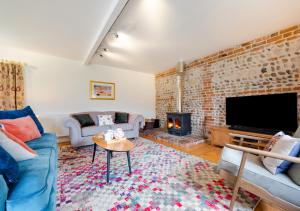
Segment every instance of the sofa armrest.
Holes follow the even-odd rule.
[[[81,127],[78,121],[72,117],[68,117],[66,118],[65,118],[64,122],[64,126],[68,128],[69,128],[69,133],[71,141],[72,142],[73,142],[77,140],[81,137]]]
[[[66,117],[68,118],[65,118],[64,122],[64,126],[70,128],[74,129],[81,130],[80,124],[75,118],[71,117]]]
[[[225,146],[229,148],[233,149],[247,153],[259,155],[267,157],[269,157],[277,159],[289,161],[295,163],[300,163],[300,158],[296,157],[289,156],[276,153],[260,150],[255,149],[246,147],[238,146],[239,145],[226,144]]]
[[[138,114],[129,114],[129,119],[128,123],[136,125],[134,126],[138,128],[136,129],[143,128],[145,125],[145,120],[143,116]]]

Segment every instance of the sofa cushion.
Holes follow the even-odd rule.
[[[251,154],[249,154],[245,167],[243,175],[243,178],[263,188],[269,192],[273,195],[283,199],[295,205],[300,206],[299,196],[300,192],[300,187],[296,184],[285,174],[280,174],[274,175],[267,170],[262,163],[259,157]],[[233,175],[237,175],[243,152],[231,149],[225,147],[223,151],[221,160],[218,166],[219,169],[223,169],[233,174]]]
[[[290,168],[287,173],[290,178],[297,184],[300,186],[300,164],[296,163],[294,164],[290,167]]]
[[[299,126],[293,137],[296,138],[300,138],[300,126]]]
[[[300,163],[295,163],[288,169],[287,173],[290,178],[298,185],[300,186]],[[300,158],[300,155],[299,156]]]
[[[128,113],[120,112],[116,112],[115,115],[115,123],[118,124],[124,123],[128,123],[129,119],[129,115]]]
[[[27,117],[22,117],[14,119],[8,119],[0,120],[0,124],[1,124],[4,126],[5,130],[16,137],[20,140],[24,142],[29,141],[33,139],[41,137],[41,135],[35,123],[31,117],[29,116],[25,116]]]
[[[20,161],[24,160],[31,159],[37,156],[37,153],[22,141],[10,134],[6,131],[2,129],[0,129],[0,146],[12,156],[16,161]]]
[[[81,129],[82,136],[84,137],[96,135],[96,134],[101,132],[105,132],[110,129],[111,129],[111,126],[88,126],[90,127],[85,127]]]
[[[77,115],[73,115],[73,119],[74,117],[79,123],[81,127],[81,128],[95,125],[95,122],[94,121],[89,114],[75,114]]]
[[[264,149],[264,151],[266,151],[270,152],[274,146],[278,141],[278,139],[279,141],[281,137],[285,136],[285,133],[281,131],[277,133],[269,140],[269,141],[266,145]],[[264,157],[262,155],[261,158],[263,162]]]
[[[0,166],[0,175],[3,175],[5,178],[7,183],[16,183],[18,180],[19,168],[18,164],[14,158],[0,146],[0,161],[1,159]]]
[[[45,148],[43,149],[37,149],[38,157],[34,159],[19,162],[20,172],[20,178],[18,183],[11,187],[9,193],[8,198],[6,204],[7,210],[22,211],[26,208],[26,210],[44,210],[48,204],[50,199],[50,195],[52,188],[54,182],[55,184],[56,172],[56,154],[54,149],[50,148]]]
[[[114,129],[120,128],[124,131],[133,130],[134,129],[134,125],[132,124],[126,123],[122,123],[120,124],[115,124],[111,127]]]
[[[282,135],[277,141],[274,145],[271,150],[271,152],[283,155],[286,155],[294,157],[298,156],[300,149],[300,139],[294,138],[287,135]],[[273,158],[269,157],[265,157],[262,161],[265,166],[270,172],[274,174],[286,172],[288,168],[292,165],[292,162]]]
[[[112,125],[114,124],[113,122],[112,115],[98,115],[98,126]]]
[[[55,134],[49,133],[45,133],[39,138],[25,143],[31,148],[35,150],[37,149],[46,148],[53,148],[56,152],[57,150],[57,139]]]
[[[95,111],[97,112],[91,112],[89,113],[90,115],[99,127],[98,116],[101,115],[111,115],[113,123],[115,120],[115,112],[111,111],[103,111],[99,112]]]
[[[44,130],[41,124],[33,111],[30,106],[28,106],[23,109],[17,110],[12,110],[0,111],[0,119],[14,119],[22,117],[29,116],[32,118],[39,130],[42,135],[44,132]]]

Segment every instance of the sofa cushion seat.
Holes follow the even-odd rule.
[[[56,152],[57,150],[57,143],[55,134],[49,133],[45,133],[40,137],[42,138],[35,139],[31,141],[26,142],[27,145],[31,148],[35,150],[45,148],[51,148],[55,149]]]
[[[115,124],[111,127],[114,129],[120,128],[124,131],[134,130],[132,129],[134,129],[134,125],[129,123],[121,123],[119,124]]]
[[[273,195],[285,200],[295,205],[300,206],[299,196],[300,192],[300,186],[296,185],[287,175],[282,173],[280,174],[274,175],[267,170],[262,163],[259,157],[251,154],[248,154],[247,161],[245,165],[243,176],[246,180],[263,188],[267,191]],[[226,170],[234,175],[237,175],[243,152],[231,149],[225,147],[223,151],[222,157],[220,162],[217,168]]]
[[[110,129],[111,129],[111,126],[107,126],[108,125],[104,126],[93,126],[85,127],[81,129],[82,135],[83,137],[92,136],[96,134],[101,132],[105,132]]]
[[[26,208],[26,210],[44,210],[49,203],[51,191],[56,178],[56,151],[52,148],[46,148],[42,149],[36,149],[38,157],[28,160],[19,162],[20,171],[19,182],[10,188],[8,198],[6,204],[7,210],[22,211]]]

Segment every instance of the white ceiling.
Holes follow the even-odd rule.
[[[96,56],[91,62],[131,69],[144,72],[155,73],[162,71],[173,66],[180,60],[190,61],[215,52],[253,39],[295,24],[300,24],[300,0],[130,0],[123,13],[114,25],[115,31],[120,31],[120,37],[117,41],[111,38],[104,44],[111,50],[102,58]]]
[[[109,47],[109,52],[105,53],[104,58],[96,56],[90,62],[130,69],[143,72],[156,73],[173,66],[180,60],[190,61],[215,52],[270,33],[295,24],[300,24],[300,0],[130,0],[122,14],[113,26],[113,30],[119,33],[119,39],[113,39],[110,34],[103,42],[103,47]],[[81,61],[83,63],[92,50],[99,41],[100,33],[110,20],[108,20],[116,4],[121,0],[0,0],[0,45],[25,49],[67,58]]]
[[[97,38],[99,31],[105,23],[105,19],[109,14],[116,0],[0,0],[0,45],[2,45],[30,50],[62,57],[78,60],[83,60],[86,56]]]

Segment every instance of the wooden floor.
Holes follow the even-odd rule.
[[[167,142],[162,139],[157,139],[153,136],[149,135],[145,136],[142,137],[145,138],[161,144],[166,146],[171,147],[177,150],[185,152],[195,156],[197,156],[206,160],[210,161],[214,163],[218,163],[219,162],[222,150],[222,148],[210,145],[210,144],[205,143],[197,144],[191,147],[187,148],[175,145]]]

